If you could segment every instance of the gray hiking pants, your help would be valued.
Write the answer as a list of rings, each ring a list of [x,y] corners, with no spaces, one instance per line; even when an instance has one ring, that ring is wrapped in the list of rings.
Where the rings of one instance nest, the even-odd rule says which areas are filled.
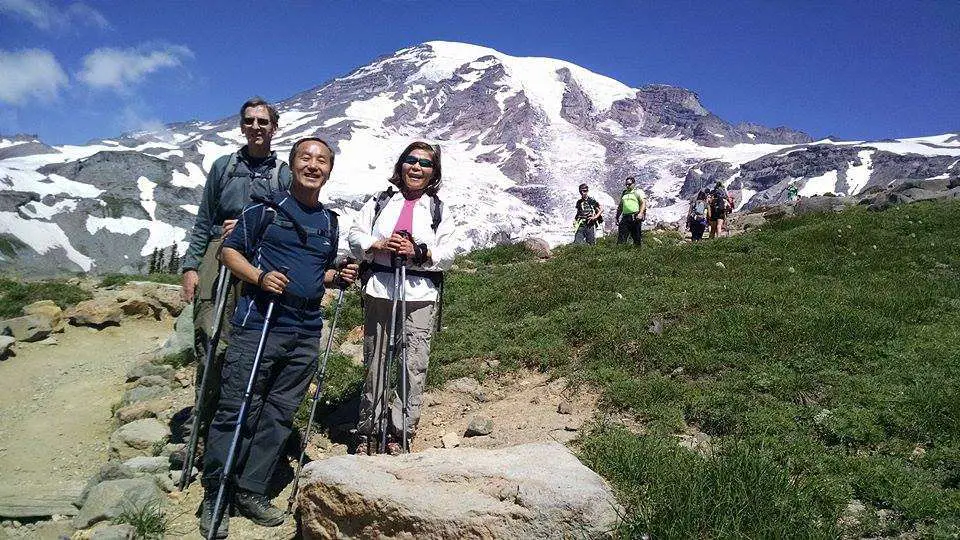
[[[200,410],[200,440],[205,440],[219,396],[221,381],[221,370],[231,330],[230,320],[234,312],[241,285],[240,280],[234,280],[227,297],[218,347],[211,360],[210,373],[206,391],[201,397],[200,392],[210,334],[216,314],[216,299],[219,263],[217,256],[222,243],[221,238],[217,237],[210,241],[198,269],[199,278],[194,300],[194,352],[197,363],[195,382],[196,404],[186,425],[191,425],[196,419],[196,411]]]
[[[264,494],[279,462],[283,448],[292,430],[293,417],[316,370],[319,350],[319,335],[310,336],[278,331],[270,331],[265,342],[263,357],[254,383],[251,402],[238,445],[235,470],[236,485],[242,489]],[[220,477],[226,460],[261,334],[259,330],[237,328],[233,333],[222,370],[223,380],[218,406],[209,429],[203,467],[203,486],[212,488],[219,485]]]
[[[392,300],[364,296],[365,313],[363,346],[366,375],[361,401],[359,420],[357,428],[358,433],[365,436],[379,435],[383,393],[382,376],[387,360]],[[409,416],[407,424],[408,436],[412,438],[419,422],[429,360],[430,344],[433,329],[435,302],[406,302],[407,373],[408,403]],[[401,360],[399,353],[393,362],[390,380],[389,410],[386,430],[398,439],[402,436],[403,414],[399,388]],[[396,334],[400,336],[400,308],[398,304]]]
[[[584,244],[594,245],[596,242],[596,226],[593,224],[582,223],[577,229],[575,233],[574,242],[576,244]]]

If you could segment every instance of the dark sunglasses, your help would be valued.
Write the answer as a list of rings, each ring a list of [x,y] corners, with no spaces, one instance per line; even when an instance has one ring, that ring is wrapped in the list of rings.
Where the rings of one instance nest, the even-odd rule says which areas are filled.
[[[252,126],[256,124],[263,126],[271,126],[271,119],[264,119],[252,117],[243,117],[243,124],[247,126]]]
[[[586,189],[582,189],[578,191],[580,191],[580,193],[586,193],[589,191]]]
[[[434,168],[434,163],[432,160],[424,158],[417,158],[411,155],[409,155],[404,158],[402,162],[409,165],[419,164],[421,168]]]

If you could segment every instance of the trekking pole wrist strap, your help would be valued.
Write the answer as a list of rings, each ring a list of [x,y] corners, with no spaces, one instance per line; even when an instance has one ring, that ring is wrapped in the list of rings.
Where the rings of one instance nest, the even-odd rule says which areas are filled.
[[[266,271],[262,271],[257,280],[257,286],[262,289],[263,287],[263,282],[267,274],[267,272]]]

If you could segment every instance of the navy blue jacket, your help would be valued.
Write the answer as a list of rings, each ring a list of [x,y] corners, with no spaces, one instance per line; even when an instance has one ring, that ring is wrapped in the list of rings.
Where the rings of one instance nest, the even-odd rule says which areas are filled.
[[[322,310],[318,303],[324,292],[323,276],[326,270],[333,265],[337,252],[337,238],[336,215],[324,207],[310,208],[302,205],[287,191],[274,193],[270,200],[287,213],[275,210],[262,203],[252,204],[244,208],[233,231],[225,240],[223,246],[232,248],[243,254],[252,265],[266,272],[288,267],[289,284],[274,309],[273,331],[319,334],[322,327]],[[261,330],[271,295],[255,285],[246,284],[232,319],[233,327],[255,330]],[[291,217],[302,227],[299,233],[291,222]]]

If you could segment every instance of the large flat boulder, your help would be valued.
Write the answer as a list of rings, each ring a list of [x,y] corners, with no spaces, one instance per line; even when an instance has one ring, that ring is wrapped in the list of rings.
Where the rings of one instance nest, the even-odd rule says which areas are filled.
[[[125,315],[120,305],[115,298],[109,297],[99,297],[93,299],[80,302],[75,307],[68,311],[67,315],[72,325],[79,326],[89,326],[100,328],[110,325],[119,325]]]
[[[168,428],[165,424],[154,418],[147,418],[131,422],[122,426],[109,437],[109,454],[112,459],[125,460],[133,457],[153,455],[158,447],[162,447],[169,439],[170,433]]]
[[[47,318],[33,315],[26,315],[19,317],[13,318],[0,321],[0,333],[14,337],[18,341],[26,342],[39,341],[49,336],[53,331],[53,327]]]
[[[74,519],[74,525],[79,528],[86,528],[96,523],[117,518],[126,509],[134,510],[143,508],[149,505],[162,504],[164,500],[164,495],[152,477],[140,477],[140,478],[113,480],[102,482],[91,489],[82,508],[79,513]]]
[[[586,467],[565,447],[557,443],[534,443],[496,450],[469,448],[434,450],[399,456],[339,456],[311,463],[304,470],[305,476],[299,496],[299,515],[304,538],[411,538],[426,539],[471,538],[503,539],[606,538],[615,526],[620,509],[609,487],[603,479]]]

